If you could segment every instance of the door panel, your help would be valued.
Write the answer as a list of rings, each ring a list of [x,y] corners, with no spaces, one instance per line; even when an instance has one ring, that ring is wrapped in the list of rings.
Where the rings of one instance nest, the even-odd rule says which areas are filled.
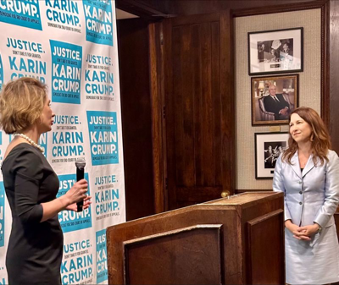
[[[175,18],[164,21],[164,46],[166,126],[167,170],[169,207],[171,209],[219,198],[222,191],[234,192],[234,157],[235,153],[234,144],[234,101],[232,72],[233,68],[230,56],[231,42],[231,30],[229,11],[220,13],[208,15]]]

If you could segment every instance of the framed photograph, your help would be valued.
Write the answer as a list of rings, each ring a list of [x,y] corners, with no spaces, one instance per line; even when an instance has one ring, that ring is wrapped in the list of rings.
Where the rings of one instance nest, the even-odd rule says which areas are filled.
[[[248,55],[249,75],[256,75],[272,73],[284,73],[299,72],[303,71],[303,30],[302,26],[297,28],[279,30],[252,32],[248,32]]]
[[[276,162],[279,156],[288,146],[289,133],[278,133],[255,133],[255,175],[256,179],[268,179],[273,178]]]
[[[288,119],[290,114],[298,105],[298,96],[299,77],[298,73],[293,75],[288,75],[265,77],[257,77],[251,78],[252,121],[252,126],[271,125],[279,125],[288,124]]]

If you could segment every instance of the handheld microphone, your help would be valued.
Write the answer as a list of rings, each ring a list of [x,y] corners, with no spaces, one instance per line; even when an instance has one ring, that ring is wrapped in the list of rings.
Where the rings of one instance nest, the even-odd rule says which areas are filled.
[[[79,158],[75,161],[76,171],[76,180],[78,181],[82,179],[84,179],[84,169],[86,165],[86,162],[84,158]],[[79,212],[83,210],[83,200],[77,202],[77,212]]]

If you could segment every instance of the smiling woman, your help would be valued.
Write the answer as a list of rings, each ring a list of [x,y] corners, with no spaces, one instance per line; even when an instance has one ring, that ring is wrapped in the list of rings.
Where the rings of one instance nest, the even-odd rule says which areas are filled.
[[[289,127],[290,125],[290,133],[293,139],[297,144],[306,143],[313,141],[312,130],[310,125],[296,113],[294,113],[291,115]]]
[[[337,154],[330,149],[331,145],[328,132],[322,120],[315,110],[307,107],[301,107],[292,111],[289,122],[290,128],[289,148],[279,157],[275,168],[273,184],[273,191],[285,193],[285,225],[286,283],[291,284],[321,284],[334,283],[339,280],[339,249],[335,222],[333,216],[339,204],[339,159]]]

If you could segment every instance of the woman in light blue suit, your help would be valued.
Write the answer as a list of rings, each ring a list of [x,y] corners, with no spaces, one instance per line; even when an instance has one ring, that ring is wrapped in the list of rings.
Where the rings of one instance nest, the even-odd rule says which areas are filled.
[[[273,191],[284,192],[285,196],[285,231],[286,283],[291,284],[327,284],[339,281],[339,248],[335,223],[333,216],[339,204],[339,160],[337,154],[330,149],[331,144],[327,129],[315,110],[305,107],[301,107],[294,110],[290,116],[290,130],[289,147],[279,158],[276,164],[273,182]]]

